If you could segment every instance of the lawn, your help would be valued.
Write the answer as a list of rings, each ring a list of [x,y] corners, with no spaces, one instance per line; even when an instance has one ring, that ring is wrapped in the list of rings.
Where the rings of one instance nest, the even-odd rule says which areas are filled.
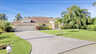
[[[75,38],[83,40],[94,41],[96,41],[96,31],[92,31],[84,30],[75,30],[73,31],[75,32],[71,32],[74,30],[71,29],[68,29],[64,30],[52,30],[40,31],[43,32],[50,34],[53,34],[58,36],[62,36],[71,38]]]
[[[31,44],[25,40],[22,39],[18,37],[13,33],[4,33],[0,35],[0,45],[3,46],[1,45],[6,45],[11,44],[12,48],[12,50],[11,54],[30,54],[31,46]],[[0,54],[6,54],[6,50],[0,50]]]

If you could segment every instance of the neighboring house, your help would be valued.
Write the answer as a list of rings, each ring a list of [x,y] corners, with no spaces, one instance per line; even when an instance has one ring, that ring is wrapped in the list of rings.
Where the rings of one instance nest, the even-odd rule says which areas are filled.
[[[18,21],[14,21],[12,24],[14,25],[15,31],[28,31],[39,30],[41,26],[42,27],[47,27],[52,28],[52,24],[49,22],[55,21],[55,19],[51,17],[27,17],[23,19]],[[54,27],[53,26],[53,28],[54,28]]]

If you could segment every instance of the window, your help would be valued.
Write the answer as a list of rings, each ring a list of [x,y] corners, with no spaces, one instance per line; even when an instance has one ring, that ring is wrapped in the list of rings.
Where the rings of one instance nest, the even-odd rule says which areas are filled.
[[[44,24],[41,26],[46,26],[46,24]]]
[[[31,20],[31,23],[35,23],[35,22]]]

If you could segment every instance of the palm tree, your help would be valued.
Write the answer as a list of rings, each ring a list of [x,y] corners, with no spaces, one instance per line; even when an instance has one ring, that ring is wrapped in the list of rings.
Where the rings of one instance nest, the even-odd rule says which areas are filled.
[[[93,6],[96,6],[96,2],[95,3],[94,1]]]
[[[64,15],[68,12],[64,11],[61,13],[62,18],[63,16],[64,18]]]
[[[22,20],[22,17],[20,13],[18,13],[15,17],[15,21]]]
[[[0,20],[7,20],[6,14],[0,14]]]
[[[64,15],[63,20],[64,24],[71,24],[73,28],[76,27],[74,28],[80,29],[81,26],[85,26],[87,24],[88,14],[88,10],[86,9],[79,9],[81,8],[75,5],[74,5],[69,8],[66,9],[68,10],[67,13]]]

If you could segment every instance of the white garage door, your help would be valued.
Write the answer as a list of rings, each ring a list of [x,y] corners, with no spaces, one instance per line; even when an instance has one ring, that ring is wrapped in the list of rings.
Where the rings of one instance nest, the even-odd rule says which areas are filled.
[[[36,27],[34,26],[15,26],[15,31],[18,31],[16,32],[21,31],[32,31],[36,30]]]

